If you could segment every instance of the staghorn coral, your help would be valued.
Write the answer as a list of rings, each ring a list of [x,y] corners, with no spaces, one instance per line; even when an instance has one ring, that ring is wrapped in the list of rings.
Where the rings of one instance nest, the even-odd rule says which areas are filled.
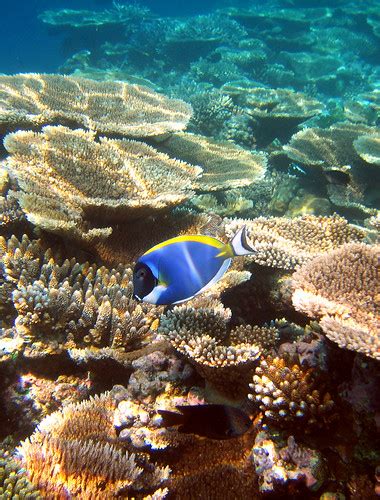
[[[277,425],[292,425],[296,423],[305,427],[322,426],[328,422],[334,403],[329,393],[324,391],[313,368],[305,369],[299,363],[289,364],[284,358],[268,356],[260,361],[260,365],[256,369],[253,378],[253,383],[249,385],[253,393],[248,395],[250,399],[257,402],[266,419],[273,422]]]
[[[171,158],[140,142],[123,140],[111,140],[103,138],[97,143],[94,133],[78,129],[74,131],[61,126],[54,127],[46,126],[41,134],[30,132],[19,132],[7,135],[4,144],[10,154],[5,163],[7,168],[16,179],[22,190],[16,193],[21,206],[32,223],[49,231],[87,242],[108,237],[112,233],[111,223],[149,216],[155,211],[166,210],[190,197],[193,179],[200,173],[201,169]]]
[[[316,318],[327,336],[341,347],[363,353],[376,359],[380,359],[380,324],[379,320],[380,308],[379,300],[380,292],[378,275],[379,267],[380,245],[348,244],[317,257],[308,263],[304,264],[292,277],[293,294],[292,299],[295,308],[311,317]]]
[[[362,241],[365,237],[365,231],[358,227],[351,225],[343,218],[337,215],[329,217],[307,215],[293,219],[275,217],[267,218],[261,217],[252,220],[236,219],[225,219],[225,234],[229,239],[235,234],[236,230],[244,224],[247,228],[248,235],[252,245],[258,252],[246,260],[262,265],[281,268],[290,270],[322,253],[340,246],[346,243]]]
[[[120,266],[116,269],[108,269],[87,263],[81,264],[74,259],[61,261],[56,261],[50,248],[45,251],[39,242],[24,236],[21,242],[14,237],[7,240],[1,238],[0,242],[8,295],[13,288],[12,299],[18,314],[15,324],[18,335],[22,337],[30,356],[49,346],[50,351],[80,347],[110,347],[123,350],[131,348],[149,333],[150,325],[155,316],[154,307],[145,304],[141,305],[132,300],[132,269]]]
[[[0,448],[0,497],[4,500],[19,499],[38,500],[42,499],[40,492],[33,486],[27,478],[25,472],[21,470],[17,463],[13,458],[10,451],[5,448]]]
[[[211,308],[209,303],[209,307],[178,306],[161,316],[158,333],[169,341],[177,351],[185,356],[190,362],[194,364],[198,372],[213,386],[221,392],[228,393],[236,398],[246,391],[250,372],[260,353],[260,347],[246,339],[242,340],[238,337],[241,332],[229,332],[228,323],[230,316],[230,311],[219,306],[219,309]]]
[[[230,189],[249,185],[256,183],[262,179],[265,173],[266,167],[266,158],[263,153],[251,152],[245,150],[229,142],[221,142],[198,135],[183,132],[174,134],[170,137],[160,146],[167,154],[172,155],[192,164],[201,166],[203,170],[203,174],[194,184],[197,190],[204,191],[210,191]]]
[[[0,76],[0,128],[4,130],[22,126],[39,126],[51,123],[73,123],[101,133],[116,133],[136,137],[156,136],[165,133],[183,130],[191,116],[191,107],[182,101],[168,98],[145,87],[119,82],[98,82],[86,79],[59,75],[20,74],[12,76]]]
[[[117,390],[116,393],[106,393],[81,403],[68,405],[62,410],[54,413],[45,418],[31,437],[21,443],[18,449],[19,459],[27,471],[31,481],[35,485],[47,496],[73,495],[94,498],[100,495],[104,498],[111,498],[115,496],[128,496],[128,492],[143,489],[152,494],[169,475],[169,469],[156,467],[140,454],[138,463],[134,454],[130,454],[123,449],[122,442],[118,442],[116,430],[113,423],[114,410],[117,406]]]

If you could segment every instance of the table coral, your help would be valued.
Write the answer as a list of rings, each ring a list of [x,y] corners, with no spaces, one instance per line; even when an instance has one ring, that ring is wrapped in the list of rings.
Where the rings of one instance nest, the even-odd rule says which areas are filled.
[[[101,139],[97,141],[94,133],[81,130],[73,130],[60,126],[46,126],[41,134],[21,131],[7,135],[3,143],[10,154],[5,163],[12,176],[15,176],[22,190],[16,193],[21,206],[32,223],[47,230],[87,242],[108,237],[112,231],[112,223],[139,218],[167,209],[187,199],[191,194],[192,183],[202,169],[171,158],[147,145],[136,141]]]
[[[264,153],[252,152],[243,149],[229,142],[218,141],[198,135],[183,132],[174,134],[159,146],[170,156],[178,157],[191,164],[200,166],[203,170],[203,174],[195,182],[196,189],[202,191],[212,191],[223,190],[245,186],[256,183],[262,179],[265,173],[266,167],[266,158]]]
[[[365,136],[360,136],[353,142],[355,150],[364,161],[368,163],[376,165],[380,165],[380,135],[363,135]]]
[[[345,219],[337,215],[329,217],[307,215],[293,219],[277,217],[251,219],[225,219],[225,234],[230,239],[239,227],[246,224],[248,236],[252,246],[256,249],[257,253],[247,259],[261,265],[281,268],[290,270],[319,254],[338,247],[346,243],[362,241],[365,237],[365,231],[348,223]]]
[[[300,425],[305,428],[325,425],[331,415],[334,403],[329,393],[323,390],[323,384],[318,378],[316,371],[312,368],[307,369],[296,363],[292,364],[287,362],[284,358],[268,356],[260,361],[260,365],[256,368],[253,383],[249,385],[253,393],[248,396],[251,400],[256,401],[263,412],[265,418],[277,425]]]
[[[45,250],[37,240],[31,240],[25,235],[21,242],[14,237],[7,240],[0,238],[1,252],[6,282],[13,289],[12,300],[17,311],[16,328],[18,333],[32,350],[37,351],[45,347],[54,350],[78,347],[103,347],[107,346],[124,350],[132,347],[148,334],[152,321],[158,316],[160,309],[145,304],[141,305],[132,300],[132,269],[123,266],[113,269],[77,262],[74,258],[63,260],[55,259],[50,249]],[[157,309],[157,314],[152,312]]]
[[[86,79],[52,74],[20,74],[12,76],[0,76],[0,128],[4,129],[25,126],[39,126],[51,123],[72,123],[103,133],[115,133],[137,137],[153,136],[184,129],[191,116],[191,107],[182,101],[168,98],[145,87],[119,82],[98,82]]]
[[[378,275],[379,265],[380,246],[351,243],[320,256],[305,264],[293,275],[293,293],[292,300],[295,308],[309,316],[317,319],[327,336],[341,347],[363,353],[376,359],[380,359],[380,325],[379,321],[380,307],[379,302],[380,292]]]

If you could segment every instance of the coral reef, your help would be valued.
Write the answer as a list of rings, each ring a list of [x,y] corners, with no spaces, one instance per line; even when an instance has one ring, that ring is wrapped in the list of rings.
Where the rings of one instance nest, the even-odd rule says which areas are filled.
[[[201,166],[203,171],[201,177],[195,181],[195,188],[201,191],[210,191],[230,189],[245,186],[256,183],[262,179],[265,173],[266,165],[266,159],[264,154],[255,152],[250,152],[228,142],[219,142],[212,139],[197,135],[184,132],[180,133],[174,134],[161,144],[160,142],[160,147],[165,152],[171,156],[178,157],[191,164]]]
[[[149,334],[150,325],[159,312],[153,313],[156,308],[145,304],[141,306],[132,300],[132,270],[123,266],[112,270],[87,263],[81,264],[74,259],[61,261],[54,259],[51,249],[45,251],[39,242],[25,237],[20,241],[13,237],[7,241],[1,237],[2,259],[7,289],[8,300],[12,300],[17,312],[16,325],[17,334],[23,339],[26,349],[31,356],[42,355],[46,349],[51,352],[77,347],[111,347],[115,349],[130,349]]]
[[[283,358],[270,356],[261,360],[259,365],[256,369],[253,378],[253,384],[249,384],[253,394],[248,395],[251,400],[256,401],[263,412],[265,418],[277,425],[296,425],[307,429],[314,426],[323,426],[327,424],[335,405],[329,393],[324,391],[320,380],[316,375],[313,368],[304,369],[298,363],[290,364]]]
[[[311,317],[318,319],[319,323],[326,335],[340,346],[380,359],[379,312],[379,285],[378,274],[380,249],[379,245],[368,245],[353,243],[344,245],[323,255],[317,257],[308,263],[304,264],[292,277],[293,294],[292,299],[295,308]]]
[[[345,219],[336,215],[329,217],[319,217],[307,215],[293,219],[281,218],[282,217],[260,218],[251,220],[237,219],[227,219],[225,223],[225,233],[228,238],[232,237],[239,226],[246,225],[249,238],[257,252],[248,259],[261,265],[281,268],[290,270],[322,253],[340,246],[346,243],[362,241],[365,237],[365,231],[358,227],[348,224]]]
[[[93,133],[78,129],[74,131],[61,126],[46,126],[41,134],[30,132],[19,132],[6,136],[4,143],[10,155],[5,163],[11,174],[15,176],[22,190],[16,194],[22,207],[27,214],[29,220],[43,229],[84,241],[106,238],[113,231],[109,224],[150,215],[155,210],[159,211],[180,203],[189,197],[191,193],[192,182],[201,170],[178,160],[174,160],[143,143],[134,141],[101,139],[98,143]]]
[[[11,452],[5,448],[0,448],[0,495],[2,499],[7,500],[19,498],[23,498],[33,500],[38,500],[42,499],[40,492],[30,483],[24,471],[21,471],[16,461],[12,457]]]
[[[18,455],[21,462],[26,469],[32,483],[38,487],[45,496],[67,494],[77,496],[95,497],[101,494],[106,498],[121,495],[126,496],[129,491],[148,490],[152,493],[168,478],[169,468],[155,467],[140,455],[138,462],[134,454],[129,454],[117,442],[117,434],[113,422],[113,414],[117,404],[112,393],[107,393],[81,403],[66,406],[63,410],[51,414],[42,421],[33,435],[21,443],[18,449]],[[53,469],[57,474],[51,475]]]
[[[255,130],[255,137],[259,144],[266,145],[275,138],[285,140],[290,137],[296,126],[309,118],[314,116],[321,112],[323,108],[322,104],[316,100],[310,98],[304,94],[282,89],[277,90],[257,87],[250,87],[231,84],[225,84],[222,88],[222,92],[229,96],[233,102],[253,118],[257,123]]]
[[[169,99],[147,88],[120,82],[96,82],[92,80],[56,75],[21,74],[13,76],[0,76],[0,123],[1,129],[30,126],[37,126],[57,122],[68,122],[104,133],[116,133],[137,137],[153,136],[184,129],[191,116],[191,107],[182,101]]]
[[[280,448],[267,432],[262,431],[257,434],[251,457],[255,466],[255,470],[259,477],[259,487],[261,492],[266,493],[275,492],[284,487],[287,482],[299,482],[304,483],[309,490],[314,491],[319,489],[325,478],[325,471],[321,455],[315,450],[300,446],[296,442],[293,436],[289,436],[287,446]]]
[[[254,364],[260,353],[260,346],[254,343],[260,335],[249,335],[253,332],[249,328],[245,332],[242,327],[237,331],[229,331],[228,322],[230,315],[230,311],[225,309],[192,307],[186,305],[177,307],[161,316],[158,333],[169,340],[176,350],[195,365],[197,371],[217,390],[236,398],[246,391],[249,378]]]

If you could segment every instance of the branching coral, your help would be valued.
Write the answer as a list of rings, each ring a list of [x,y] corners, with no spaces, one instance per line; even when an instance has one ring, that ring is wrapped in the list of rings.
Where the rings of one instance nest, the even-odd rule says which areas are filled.
[[[18,132],[7,136],[4,143],[11,156],[6,160],[6,166],[17,179],[22,191],[17,194],[21,205],[31,222],[47,230],[85,241],[108,237],[112,231],[109,221],[118,221],[138,218],[175,205],[188,198],[191,193],[192,182],[201,170],[185,163],[168,157],[143,143],[133,141],[101,139],[100,143],[96,141],[94,133],[84,131],[79,129],[74,131],[61,126],[54,127],[46,126],[41,134],[30,132]]]
[[[168,311],[165,315],[161,316],[158,332],[170,341],[177,351],[182,354],[193,363],[198,371],[205,379],[222,392],[229,393],[236,397],[247,389],[247,382],[254,363],[260,353],[259,346],[239,338],[239,332],[234,336],[233,332],[229,335],[228,320],[230,316],[230,311],[222,308],[217,309],[207,308],[196,308],[189,306],[181,306]]]
[[[145,87],[119,82],[102,82],[59,75],[20,74],[13,76],[0,76],[0,127],[5,130],[7,127],[40,125],[59,122],[63,123],[68,122],[104,133],[116,133],[137,137],[153,136],[184,129],[191,116],[191,107],[181,100],[172,100]]]
[[[235,219],[227,219],[225,223],[225,233],[228,238],[232,237],[239,226],[246,225],[251,243],[257,252],[249,259],[261,265],[293,270],[297,265],[307,261],[315,256],[349,242],[357,242],[363,240],[365,236],[365,231],[348,223],[345,219],[336,215],[329,217],[319,217],[307,215],[293,219],[277,217],[269,218],[259,218],[251,220]]]
[[[170,155],[174,155],[192,164],[201,166],[203,170],[203,175],[196,181],[195,185],[198,190],[205,191],[209,191],[222,190],[249,185],[259,181],[264,175],[266,167],[266,159],[264,153],[250,152],[245,150],[229,142],[219,142],[202,136],[184,132],[172,135],[160,147]]]
[[[293,364],[287,363],[285,359],[277,357],[268,357],[261,360],[260,365],[256,368],[253,383],[249,385],[253,393],[249,395],[250,399],[257,401],[266,418],[278,425],[292,425],[296,422],[305,427],[316,426],[324,426],[335,405],[328,392],[324,392],[313,368],[304,369],[298,363]]]
[[[121,266],[112,270],[87,263],[81,264],[72,259],[61,262],[55,260],[51,250],[44,251],[37,241],[30,241],[25,235],[21,243],[14,237],[7,241],[1,238],[2,257],[6,282],[13,289],[12,300],[17,311],[16,328],[18,333],[33,350],[38,350],[38,341],[52,350],[67,348],[93,346],[127,349],[146,336],[153,320],[155,307],[137,304],[132,298],[132,269]]]
[[[305,264],[293,275],[293,304],[295,308],[311,317],[318,319],[321,326],[326,335],[340,346],[380,359],[380,303],[379,267],[380,245],[371,246],[352,243],[320,256]]]
[[[124,450],[121,442],[117,443],[117,433],[112,421],[117,404],[113,393],[106,393],[100,396],[78,404],[68,405],[61,411],[55,412],[44,419],[31,437],[22,443],[18,450],[18,455],[32,482],[47,496],[69,495],[95,498],[100,495],[104,498],[126,494],[131,490],[146,489],[152,493],[168,477],[169,469],[156,468],[141,456],[137,464],[135,454],[129,454]]]

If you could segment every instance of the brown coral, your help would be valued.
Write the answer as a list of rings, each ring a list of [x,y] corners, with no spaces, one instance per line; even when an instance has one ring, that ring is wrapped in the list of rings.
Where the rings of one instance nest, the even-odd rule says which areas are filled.
[[[3,144],[11,155],[6,161],[7,168],[17,179],[22,191],[17,194],[21,205],[31,222],[44,229],[86,241],[105,238],[113,231],[109,224],[152,215],[153,211],[159,211],[180,203],[190,196],[193,179],[200,173],[200,169],[171,158],[140,142],[121,140],[111,140],[103,138],[97,143],[94,133],[81,130],[73,130],[60,126],[55,127],[47,126],[40,135],[30,132],[19,132],[7,135]]]
[[[253,383],[249,385],[253,392],[248,397],[257,402],[265,417],[279,424],[292,424],[296,422],[308,426],[323,425],[334,407],[330,394],[321,390],[313,368],[305,369],[298,364],[290,364],[283,358],[269,356],[261,360],[260,365],[256,368]]]
[[[380,359],[380,302],[379,267],[380,245],[368,245],[352,243],[315,258],[310,262],[303,265],[293,276],[293,293],[292,300],[295,308],[311,317],[318,319],[321,326],[326,335],[340,346]]]
[[[158,313],[153,313],[156,307],[145,304],[141,305],[132,300],[132,269],[121,266],[112,270],[87,263],[80,264],[74,259],[62,261],[55,259],[50,249],[45,251],[38,241],[31,241],[25,235],[21,242],[14,237],[7,241],[1,237],[0,244],[8,296],[13,289],[11,298],[17,311],[16,326],[17,331],[29,348],[35,352],[47,345],[54,350],[65,348],[96,346],[129,349],[148,334],[151,323]]]
[[[51,123],[71,123],[104,133],[116,133],[137,137],[153,136],[184,129],[191,116],[191,107],[182,101],[168,98],[145,87],[119,82],[98,82],[91,80],[51,74],[21,74],[12,76],[0,76],[0,126],[4,129],[23,126],[41,125]]]
[[[247,151],[229,142],[220,142],[198,135],[183,132],[175,134],[168,138],[160,147],[169,155],[180,158],[188,163],[201,166],[203,170],[203,175],[196,181],[196,189],[203,191],[208,191],[223,190],[245,186],[258,182],[264,175],[266,167],[266,159],[263,153]]]
[[[336,215],[329,217],[307,215],[293,219],[277,217],[267,218],[261,217],[253,220],[235,219],[225,219],[225,233],[230,239],[239,227],[246,225],[251,243],[257,252],[248,259],[257,263],[257,264],[285,269],[293,269],[298,265],[309,260],[315,256],[349,242],[357,242],[363,240],[365,236],[365,231],[348,223],[344,218]]]
[[[40,489],[44,495],[61,498],[67,495],[90,498],[111,498],[118,495],[126,496],[131,487],[135,490],[146,488],[152,492],[168,477],[168,469],[155,468],[140,456],[139,466],[133,454],[129,454],[124,450],[121,442],[117,442],[117,433],[112,421],[116,406],[115,395],[111,392],[78,404],[67,405],[63,410],[54,413],[45,418],[31,437],[22,443],[18,450],[19,457],[29,476],[32,483]]]

